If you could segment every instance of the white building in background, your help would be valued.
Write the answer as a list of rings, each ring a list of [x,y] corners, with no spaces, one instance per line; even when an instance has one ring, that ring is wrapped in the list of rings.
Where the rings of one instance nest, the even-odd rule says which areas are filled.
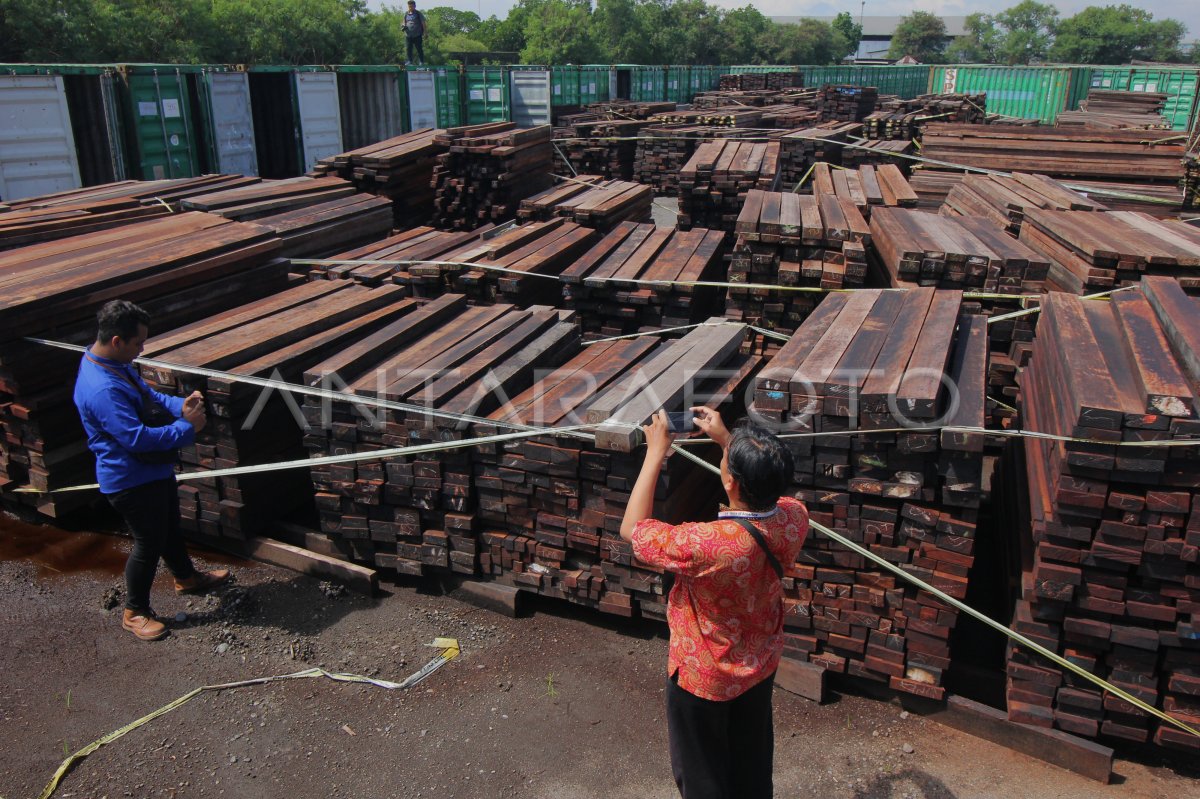
[[[903,19],[903,16],[862,16],[863,35],[855,59],[879,59],[886,58],[894,32]],[[965,16],[943,16],[947,33],[947,43],[958,37],[965,35]],[[796,24],[802,19],[807,18],[829,23],[833,22],[834,16],[772,16],[772,21],[782,24]]]

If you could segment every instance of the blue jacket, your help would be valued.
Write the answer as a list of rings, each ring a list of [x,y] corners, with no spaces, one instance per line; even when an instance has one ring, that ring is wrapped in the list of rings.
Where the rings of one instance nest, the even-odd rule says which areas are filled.
[[[103,494],[112,494],[154,481],[174,477],[174,467],[169,464],[146,464],[136,459],[133,454],[175,449],[193,444],[195,434],[192,425],[181,418],[166,427],[151,428],[143,425],[139,417],[142,399],[137,390],[124,378],[91,361],[85,356],[81,361],[74,392],[74,399],[88,438],[88,446],[95,455],[98,483]],[[88,353],[97,361],[127,374],[177,417],[182,417],[183,399],[155,392],[144,383],[134,367]]]

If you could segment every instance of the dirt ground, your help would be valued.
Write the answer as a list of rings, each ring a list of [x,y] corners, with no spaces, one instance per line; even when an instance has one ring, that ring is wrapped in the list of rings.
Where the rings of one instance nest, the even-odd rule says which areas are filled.
[[[237,584],[208,599],[175,598],[163,573],[153,595],[159,615],[189,614],[164,641],[146,644],[119,629],[121,570],[128,541],[94,533],[62,534],[0,517],[0,612],[5,630],[0,681],[0,798],[36,797],[66,754],[202,685],[294,672],[314,665],[399,681],[437,654],[427,646],[437,635],[457,637],[463,654],[411,691],[392,691],[317,678],[205,694],[92,754],[65,777],[55,796],[96,799],[124,797],[555,797],[655,798],[676,796],[667,759],[663,703],[666,633],[658,624],[621,622],[543,601],[525,618],[511,619],[478,609],[428,583],[387,584],[385,595],[369,599],[309,578],[260,564],[234,563]],[[901,711],[900,706],[847,693],[822,707],[776,690],[776,796],[863,799],[1105,798],[1200,797],[1200,771],[1181,760],[1118,758],[1114,785],[1105,786]],[[227,563],[224,557],[204,555],[201,563]]]

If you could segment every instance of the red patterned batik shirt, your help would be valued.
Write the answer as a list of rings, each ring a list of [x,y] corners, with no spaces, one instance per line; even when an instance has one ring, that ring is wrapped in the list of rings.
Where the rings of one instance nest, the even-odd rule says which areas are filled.
[[[722,512],[718,521],[673,526],[656,520],[643,520],[636,525],[632,535],[633,554],[640,560],[678,575],[669,596],[667,613],[670,630],[668,674],[678,673],[678,686],[696,696],[718,702],[734,699],[773,673],[779,664],[783,645],[782,585],[758,543],[734,518],[745,518],[763,533],[765,541],[786,570],[794,562],[809,529],[808,513],[801,501],[784,496],[773,511],[764,513]]]

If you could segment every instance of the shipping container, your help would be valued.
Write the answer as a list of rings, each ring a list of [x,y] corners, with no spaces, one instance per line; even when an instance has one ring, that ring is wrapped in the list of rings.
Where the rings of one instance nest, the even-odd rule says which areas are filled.
[[[903,99],[911,99],[927,92],[931,68],[927,65],[865,65],[858,68],[860,72],[855,77],[856,85],[877,87],[880,94],[896,95]]]
[[[343,152],[341,132],[341,116],[336,73],[319,66],[254,66],[247,70],[249,80],[259,172],[263,177],[272,178],[294,177],[310,171],[320,159]]]
[[[75,189],[81,186],[79,165],[63,79],[60,75],[28,75],[0,74],[0,200],[12,200]]]
[[[202,140],[202,168],[204,172],[216,172],[228,174],[258,175],[257,159],[248,75],[244,71],[223,67],[205,67],[199,75],[194,77],[198,110],[196,116],[200,126],[198,137]]]
[[[463,124],[461,71],[455,67],[409,67],[407,73],[410,129],[459,127]]]
[[[933,93],[986,93],[987,112],[1027,119],[1037,119],[1052,125],[1060,112],[1069,108],[1072,101],[1090,85],[1091,67],[1034,67],[982,66],[968,65],[964,66],[936,66],[931,69],[928,90]]]
[[[704,92],[709,91],[712,80],[713,67],[705,65],[690,66],[688,84],[690,97],[693,98],[698,94]]]
[[[630,70],[630,93],[628,99],[637,102],[660,102],[666,100],[666,67],[658,66],[633,66]]]
[[[551,70],[547,67],[512,67],[509,74],[511,121],[520,126],[527,127],[550,124],[552,119],[551,104]]]
[[[801,70],[801,67],[792,65],[735,65],[728,68],[730,74],[759,74],[781,72],[795,72]]]
[[[578,68],[580,105],[584,106],[589,104],[609,101],[612,97],[613,71],[608,65],[585,65]]]
[[[556,109],[564,107],[575,108],[581,106],[580,77],[580,67],[572,65],[556,66],[551,68],[552,106]]]
[[[1200,68],[1172,67],[1113,66],[1093,68],[1089,88],[1136,92],[1163,93],[1167,95],[1164,115],[1171,123],[1174,130],[1185,131],[1192,130],[1195,124],[1200,88]]]
[[[347,150],[356,149],[400,135],[407,130],[408,122],[407,104],[405,100],[406,84],[402,68],[392,65],[341,65],[335,66],[343,147]]]
[[[509,90],[509,71],[507,67],[487,66],[468,66],[463,68],[463,94],[465,106],[464,124],[473,125],[511,120]]]
[[[198,101],[195,77],[201,74],[201,67],[180,65],[123,64],[116,68],[120,77],[120,94],[126,122],[126,139],[132,178],[152,180],[194,177],[209,170],[203,160],[206,156],[203,139],[204,124],[197,119]]]
[[[666,67],[666,100],[678,103],[690,103],[694,95],[690,85],[690,66],[675,65]]]

